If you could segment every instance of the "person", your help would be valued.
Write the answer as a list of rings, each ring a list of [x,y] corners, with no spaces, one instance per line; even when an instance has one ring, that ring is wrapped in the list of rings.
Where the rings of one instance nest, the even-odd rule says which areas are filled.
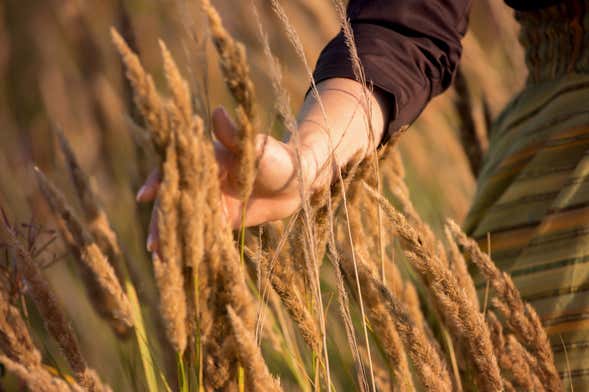
[[[489,147],[478,180],[475,198],[465,223],[465,231],[479,240],[491,235],[493,258],[500,268],[510,273],[523,296],[538,312],[548,332],[561,378],[577,390],[589,390],[589,250],[589,110],[589,25],[588,0],[507,0],[521,26],[521,41],[525,49],[529,75],[526,85],[496,120],[490,135]],[[285,143],[269,137],[264,145],[253,193],[246,209],[246,226],[287,217],[300,207],[299,168],[305,192],[311,193],[334,180],[335,168],[342,167],[358,154],[365,156],[379,143],[385,143],[394,132],[413,122],[430,100],[451,85],[461,54],[461,40],[467,28],[471,0],[350,0],[347,10],[367,82],[373,87],[368,93],[369,105],[365,105],[364,86],[355,79],[345,38],[342,32],[327,44],[318,59],[314,74],[322,107],[313,94],[307,94],[298,116],[298,137],[301,166],[295,164],[295,137]],[[220,170],[225,211],[234,228],[240,227],[242,209],[236,195],[237,185],[231,174],[236,168],[236,128],[225,111],[219,107],[212,114],[216,154]],[[136,199],[142,202],[154,200],[160,179],[155,171],[140,190]],[[158,246],[153,230],[148,239],[148,248],[154,251]]]

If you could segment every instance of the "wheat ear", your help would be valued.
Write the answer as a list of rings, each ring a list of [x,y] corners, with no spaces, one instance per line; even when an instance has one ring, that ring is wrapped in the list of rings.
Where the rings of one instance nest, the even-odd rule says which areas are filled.
[[[74,377],[80,386],[92,392],[104,392],[111,391],[109,387],[103,384],[94,371],[88,367],[86,360],[82,354],[76,337],[73,330],[48,283],[41,272],[28,249],[23,245],[9,225],[4,216],[2,222],[9,246],[15,250],[19,258],[18,268],[28,285],[28,291],[42,317],[47,329],[57,342],[68,362],[74,374]]]
[[[27,388],[32,391],[41,392],[83,392],[83,390],[77,383],[67,382],[59,378],[55,377],[45,368],[40,365],[34,366],[26,366],[18,362],[11,359],[4,355],[0,355],[0,363],[5,367],[7,371],[13,374],[25,383]]]
[[[523,390],[530,391],[544,391],[543,386],[539,389],[535,384],[534,379],[538,380],[533,369],[530,368],[524,348],[518,343],[513,341],[513,335],[509,335],[509,344],[504,334],[503,327],[492,310],[487,313],[487,319],[495,353],[501,368],[506,373],[503,377],[510,377],[515,385]]]
[[[221,69],[224,76],[225,82],[237,104],[236,116],[239,133],[238,138],[239,174],[238,178],[240,193],[240,199],[247,203],[252,190],[255,178],[256,156],[256,121],[254,84],[251,78],[244,45],[233,38],[225,28],[222,23],[221,17],[209,0],[201,0],[202,8],[207,16],[213,41],[219,55]]]
[[[232,308],[228,305],[227,312],[237,347],[235,349],[235,354],[246,372],[246,379],[249,391],[258,392],[266,391],[271,392],[283,391],[279,384],[271,375],[265,363],[260,349],[256,344],[253,334],[247,329],[242,321]]]
[[[367,191],[382,206],[385,213],[393,224],[402,241],[406,257],[430,289],[439,310],[449,327],[451,333],[464,347],[476,370],[475,377],[480,390],[496,392],[502,389],[502,382],[498,365],[493,350],[488,329],[481,314],[467,296],[465,291],[460,287],[455,276],[441,257],[443,253],[436,250],[440,248],[431,242],[431,231],[418,230],[409,224],[404,215],[395,210],[387,200],[370,187],[365,185]],[[418,229],[424,228],[421,224]]]
[[[184,289],[184,280],[181,263],[182,252],[178,236],[178,230],[179,220],[177,207],[179,198],[179,177],[175,138],[173,134],[166,149],[166,157],[163,167],[163,180],[159,191],[156,209],[158,230],[160,241],[160,253],[153,255],[154,269],[157,284],[160,294],[160,308],[166,327],[167,336],[175,351],[182,355],[186,347],[187,334],[186,329],[186,301]]]
[[[466,262],[455,241],[449,228],[445,225],[444,232],[447,243],[447,255],[450,268],[454,271],[460,287],[464,288],[469,298],[475,306],[476,308],[480,308],[477,294],[474,282],[468,270]]]
[[[362,285],[362,291],[366,309],[373,329],[380,342],[393,371],[394,377],[400,388],[407,391],[415,390],[406,354],[404,345],[398,331],[398,326],[393,319],[395,315],[391,314],[387,308],[381,294],[379,286],[375,284],[375,278],[377,275],[373,267],[369,265],[367,256],[359,252],[357,256],[358,270]],[[347,271],[348,280],[354,276],[349,274],[351,273],[352,261],[350,256],[342,258],[342,265]],[[445,376],[442,365],[439,367],[440,373]],[[414,324],[413,319],[410,323]],[[422,338],[422,335],[416,336]]]
[[[118,50],[126,69],[126,75],[133,89],[135,103],[146,122],[151,132],[154,145],[159,154],[163,155],[171,133],[168,115],[165,105],[158,93],[152,78],[143,68],[138,57],[129,47],[125,41],[115,29],[111,27],[111,34],[113,42]]]
[[[111,323],[115,332],[124,335],[132,328],[132,320],[130,306],[128,299],[122,288],[114,270],[84,225],[69,206],[64,196],[54,185],[36,166],[34,171],[41,191],[53,211],[67,227],[67,231],[79,256],[78,261],[83,271],[90,297],[99,310]]]
[[[453,388],[445,361],[438,354],[437,350],[423,333],[421,329],[416,327],[405,305],[396,298],[366,264],[360,257],[356,262],[358,277],[367,296],[366,303],[374,305],[369,310],[369,315],[379,315],[384,311],[391,315],[383,320],[384,328],[391,329],[390,322],[399,334],[421,380],[426,390],[431,391],[449,391]],[[341,264],[342,268],[348,279],[354,281],[353,261],[343,258]],[[377,309],[379,305],[385,308],[381,310]],[[394,356],[398,356],[398,353],[390,353]]]
[[[246,253],[247,257],[259,264],[262,271],[262,276],[268,277],[273,288],[280,298],[283,305],[297,326],[303,338],[310,348],[316,352],[320,349],[321,341],[317,325],[309,312],[297,287],[292,285],[295,272],[281,261],[271,264],[272,257],[262,254],[260,255],[246,248]]]
[[[562,384],[554,363],[553,355],[547,335],[535,310],[521,298],[521,295],[509,275],[499,270],[487,254],[481,251],[475,241],[467,237],[454,222],[449,221],[448,225],[457,242],[468,255],[471,260],[488,280],[495,291],[494,305],[501,313],[505,317],[507,325],[524,345],[538,360],[539,372],[538,376],[548,391],[562,391]]]

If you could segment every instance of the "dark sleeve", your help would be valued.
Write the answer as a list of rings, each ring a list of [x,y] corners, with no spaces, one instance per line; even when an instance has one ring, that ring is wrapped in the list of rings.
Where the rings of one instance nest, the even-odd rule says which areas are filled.
[[[505,3],[509,6],[519,11],[529,11],[536,10],[554,5],[558,3],[563,2],[563,0],[536,0],[532,1],[528,0],[505,0]]]
[[[467,29],[470,0],[350,0],[347,11],[354,34],[359,57],[365,72],[367,82],[389,94],[391,105],[391,123],[388,131],[394,131],[403,125],[412,123],[431,98],[445,90],[450,85],[460,58],[462,47],[460,41]],[[316,65],[314,76],[317,82],[330,78],[339,77],[355,79],[348,50],[341,31],[323,50]]]

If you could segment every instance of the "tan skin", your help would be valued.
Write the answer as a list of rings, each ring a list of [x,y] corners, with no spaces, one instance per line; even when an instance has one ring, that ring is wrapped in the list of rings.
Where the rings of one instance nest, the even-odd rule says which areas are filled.
[[[347,79],[334,78],[323,81],[317,87],[323,109],[312,94],[308,94],[298,116],[297,141],[294,135],[286,143],[269,136],[259,135],[257,141],[259,165],[252,195],[246,209],[245,226],[251,226],[288,217],[301,206],[301,188],[299,178],[302,178],[304,193],[308,194],[334,180],[336,171],[358,153],[364,156],[374,148],[374,141],[381,140],[389,114],[385,95],[377,92],[364,91],[360,83]],[[213,110],[212,119],[216,160],[218,164],[225,215],[235,230],[241,226],[242,203],[237,197],[237,179],[233,173],[237,173],[238,162],[236,141],[237,129],[225,110],[220,107]],[[155,169],[137,194],[137,202],[151,202],[156,199],[161,177],[159,171]],[[148,251],[158,251],[157,224],[153,214],[147,244]],[[368,126],[366,96],[369,102],[371,127]],[[297,161],[297,149],[300,154],[300,167]]]

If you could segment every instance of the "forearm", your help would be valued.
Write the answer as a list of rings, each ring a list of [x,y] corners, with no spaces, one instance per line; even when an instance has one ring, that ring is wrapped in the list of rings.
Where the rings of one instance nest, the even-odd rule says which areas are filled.
[[[354,80],[341,78],[331,78],[318,84],[320,103],[312,92],[309,93],[298,116],[298,137],[299,149],[303,161],[307,186],[312,190],[318,189],[333,181],[336,169],[345,166],[354,156],[365,157],[381,141],[385,128],[388,123],[389,107],[385,94],[379,92],[363,91],[363,86]],[[288,143],[293,144],[297,142],[293,135]]]
[[[347,14],[353,32],[357,55],[363,69],[366,81],[387,93],[391,100],[391,120],[390,129],[395,130],[412,123],[431,99],[449,87],[459,61],[462,48],[460,41],[466,31],[468,20],[468,12],[472,0],[405,0],[349,0]],[[333,78],[356,78],[346,38],[342,31],[323,49],[318,59],[314,73],[314,78],[317,82]]]

